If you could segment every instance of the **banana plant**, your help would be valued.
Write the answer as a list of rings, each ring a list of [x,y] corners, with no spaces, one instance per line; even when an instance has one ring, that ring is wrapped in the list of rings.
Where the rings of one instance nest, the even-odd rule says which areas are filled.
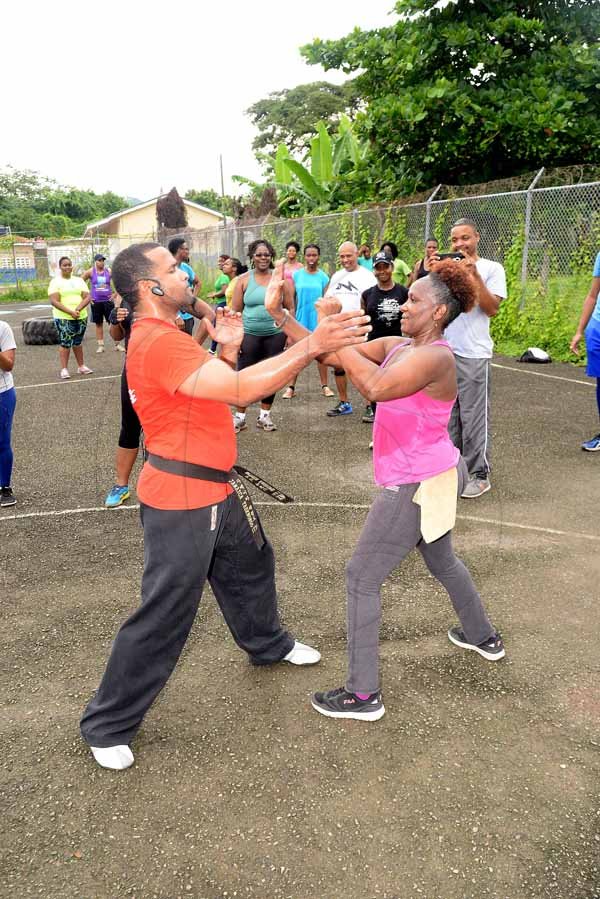
[[[332,138],[329,134],[324,123],[320,121],[317,126],[317,133],[311,142],[310,155],[310,167],[292,158],[283,144],[278,147],[277,158],[276,179],[281,182],[285,176],[285,168],[295,177],[295,181],[287,182],[292,192],[301,188],[303,195],[307,195],[319,209],[325,210],[335,207],[337,194],[342,186],[342,176],[352,168],[359,164],[364,156],[364,149],[354,134],[351,121],[344,114],[340,119],[337,134]]]
[[[316,134],[311,141],[309,157],[304,164],[290,156],[287,146],[282,143],[278,146],[275,157],[263,157],[273,172],[273,176],[264,186],[276,187],[278,193],[279,206],[283,210],[290,206],[300,207],[302,212],[327,211],[336,207],[339,193],[343,186],[343,177],[361,162],[365,155],[365,147],[356,139],[350,119],[345,115],[341,115],[337,133],[332,139],[323,121],[316,125]],[[256,191],[259,186],[255,182],[236,176],[235,180],[249,185]]]

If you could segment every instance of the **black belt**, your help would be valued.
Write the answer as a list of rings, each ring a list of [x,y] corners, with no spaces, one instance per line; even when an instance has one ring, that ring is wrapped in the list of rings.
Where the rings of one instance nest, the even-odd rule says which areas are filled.
[[[260,549],[266,541],[249,493],[241,479],[243,477],[259,489],[281,503],[290,503],[294,501],[292,497],[281,491],[243,466],[235,465],[231,470],[227,471],[216,469],[206,466],[174,459],[168,459],[146,451],[145,458],[152,467],[170,474],[213,482],[230,484],[236,493],[243,509],[253,536]]]

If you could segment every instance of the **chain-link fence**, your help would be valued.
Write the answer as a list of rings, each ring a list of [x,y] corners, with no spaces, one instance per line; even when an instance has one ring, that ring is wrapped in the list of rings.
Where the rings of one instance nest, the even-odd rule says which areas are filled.
[[[410,265],[423,256],[426,238],[436,237],[442,251],[450,250],[450,229],[459,218],[470,218],[476,222],[481,234],[479,254],[511,266],[512,283],[520,283],[524,296],[532,286],[537,293],[547,287],[550,279],[582,274],[588,277],[596,253],[600,250],[600,181],[544,187],[542,169],[527,188],[461,196],[443,196],[454,190],[440,185],[426,201],[342,212],[335,214],[228,227],[186,234],[192,257],[201,267],[209,270],[215,267],[218,254],[224,252],[246,261],[248,244],[260,236],[272,242],[278,256],[283,255],[287,241],[295,240],[302,246],[313,241],[320,246],[322,266],[331,274],[338,266],[337,253],[339,245],[346,240],[368,244],[374,252],[386,241],[393,241],[398,247],[400,256]]]
[[[474,193],[474,187],[455,188],[439,185],[427,199],[325,215],[250,224],[241,224],[160,234],[164,244],[172,234],[184,233],[189,246],[192,263],[205,283],[210,283],[215,274],[218,254],[226,253],[247,262],[247,246],[258,237],[267,238],[273,245],[278,255],[283,255],[288,240],[295,240],[302,246],[314,242],[320,246],[322,266],[330,273],[337,269],[337,248],[345,240],[368,244],[374,252],[385,241],[392,241],[398,246],[401,257],[410,265],[423,256],[425,240],[430,236],[437,237],[442,252],[448,250],[451,226],[457,219],[467,217],[475,220],[481,234],[480,255],[505,263],[510,270],[512,284],[520,284],[524,298],[534,286],[533,295],[544,289],[550,280],[589,272],[595,255],[600,249],[600,180],[585,180],[580,183],[556,184],[556,173],[573,170],[555,170],[551,180],[541,171],[533,178],[510,183],[511,189],[501,190],[502,182],[495,184],[493,192]],[[148,235],[101,235],[90,238],[41,241],[28,241],[22,237],[0,238],[0,287],[19,285],[33,280],[41,281],[55,274],[60,256],[71,256],[76,272],[90,267],[95,253],[103,252],[110,262],[122,248],[138,240],[148,240]],[[545,187],[545,178],[554,183]]]

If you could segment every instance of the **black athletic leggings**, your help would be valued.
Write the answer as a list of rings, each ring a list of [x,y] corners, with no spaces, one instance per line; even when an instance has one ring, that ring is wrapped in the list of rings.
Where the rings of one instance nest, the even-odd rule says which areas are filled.
[[[124,366],[121,377],[121,428],[118,443],[119,447],[127,449],[138,449],[140,441],[141,429],[140,421],[132,405],[129,393],[126,371],[126,366]]]
[[[280,332],[272,335],[260,336],[245,334],[242,343],[240,353],[238,360],[237,370],[240,371],[262,360],[273,357],[280,354],[283,350],[286,342],[286,335]],[[270,405],[274,402],[275,393],[262,399],[261,402]]]

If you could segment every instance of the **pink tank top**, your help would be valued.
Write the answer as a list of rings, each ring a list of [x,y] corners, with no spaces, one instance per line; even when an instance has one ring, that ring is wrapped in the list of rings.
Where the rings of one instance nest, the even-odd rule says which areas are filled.
[[[302,264],[298,262],[292,264],[285,262],[283,272],[284,278],[286,278],[293,284],[294,282],[293,277],[295,272],[303,268]]]
[[[432,398],[422,389],[411,396],[377,403],[374,427],[374,439],[373,456],[375,482],[381,486],[391,486],[418,483],[457,466],[460,451],[453,445],[448,433],[448,424],[454,401],[443,401]],[[385,366],[392,356],[405,345],[401,344],[385,357],[381,367]],[[438,339],[431,345],[442,345],[452,352],[448,342]]]

